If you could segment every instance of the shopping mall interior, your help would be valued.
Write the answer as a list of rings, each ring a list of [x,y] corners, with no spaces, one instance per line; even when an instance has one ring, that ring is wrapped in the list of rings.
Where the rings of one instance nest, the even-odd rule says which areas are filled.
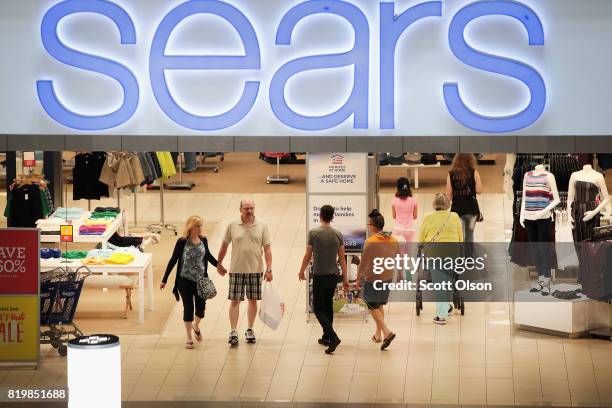
[[[306,154],[285,157],[277,169],[275,160],[264,161],[259,152],[198,156],[196,170],[164,177],[165,189],[140,187],[112,191],[112,197],[74,200],[74,187],[83,176],[73,169],[76,157],[86,152],[63,152],[63,208],[122,208],[122,233],[145,237],[144,252],[151,254],[152,266],[130,291],[133,310],[126,310],[126,289],[85,284],[73,322],[86,334],[103,333],[119,335],[121,347],[121,392],[123,401],[191,401],[302,402],[533,406],[612,406],[612,342],[580,333],[576,335],[522,327],[516,324],[512,302],[466,302],[464,315],[453,310],[446,326],[431,324],[435,306],[427,301],[418,317],[413,302],[390,302],[385,309],[387,321],[398,337],[385,352],[372,340],[373,322],[366,314],[338,317],[334,324],[343,342],[333,355],[327,355],[318,343],[321,328],[308,312],[307,285],[297,279],[306,244],[308,219]],[[239,326],[240,346],[228,347],[228,279],[212,271],[211,275],[220,295],[207,302],[202,326],[203,340],[186,350],[181,306],[168,288],[160,292],[159,285],[176,240],[173,225],[180,234],[189,215],[204,217],[203,231],[214,255],[218,253],[227,224],[238,218],[241,199],[254,199],[256,218],[268,224],[272,241],[274,288],[285,305],[284,317],[275,331],[257,319],[254,329],[257,334],[256,344],[244,344],[242,334],[246,327],[246,307],[241,308]],[[520,155],[501,154],[480,154],[478,168],[484,186],[478,199],[484,220],[475,227],[475,242],[510,243],[516,221],[514,176],[519,169],[518,163],[543,164],[557,177],[560,193],[567,189],[567,162],[575,172],[587,164],[604,173],[608,191],[612,191],[612,176],[605,171],[601,156],[566,154]],[[439,153],[431,164],[415,169],[400,165],[380,165],[377,170],[378,206],[390,229],[393,224],[391,204],[399,177],[409,177],[418,206],[417,229],[425,215],[431,211],[434,194],[446,191],[446,180],[450,165],[448,158]],[[65,387],[67,383],[67,363],[56,347],[44,343],[38,369],[0,368],[0,389]],[[89,251],[95,246],[90,242],[63,243],[61,249]],[[42,167],[27,168],[21,165],[21,154],[17,152],[17,173],[40,174]],[[266,178],[277,173],[288,176],[288,183],[266,183]],[[524,267],[518,280],[528,285],[532,271]],[[575,283],[575,274],[559,276],[561,282]],[[6,191],[0,195],[0,206],[6,207]],[[60,247],[43,239],[43,248]],[[143,322],[139,315],[147,291]],[[609,303],[599,302],[608,307],[608,324],[612,319]],[[558,216],[565,210],[566,203],[561,203]]]

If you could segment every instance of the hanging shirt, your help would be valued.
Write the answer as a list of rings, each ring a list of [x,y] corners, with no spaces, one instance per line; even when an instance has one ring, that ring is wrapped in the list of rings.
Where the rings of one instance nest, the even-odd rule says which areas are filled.
[[[75,164],[72,172],[73,176],[73,200],[87,199],[90,200],[98,200],[103,197],[109,197],[109,193],[108,186],[101,182],[99,180],[106,158],[105,152],[94,152],[90,153],[82,153],[75,156]]]

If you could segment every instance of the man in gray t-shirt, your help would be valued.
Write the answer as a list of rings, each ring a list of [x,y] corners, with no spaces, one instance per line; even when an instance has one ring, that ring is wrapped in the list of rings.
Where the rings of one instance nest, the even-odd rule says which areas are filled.
[[[344,243],[342,234],[331,226],[334,214],[334,208],[328,205],[323,205],[320,210],[320,226],[309,231],[306,252],[298,275],[300,280],[306,280],[305,271],[312,258],[313,260],[313,306],[314,312],[323,330],[323,335],[318,344],[329,347],[324,351],[328,354],[333,353],[341,341],[333,329],[333,299],[337,283],[337,264],[341,265],[344,290],[348,290],[348,279]]]

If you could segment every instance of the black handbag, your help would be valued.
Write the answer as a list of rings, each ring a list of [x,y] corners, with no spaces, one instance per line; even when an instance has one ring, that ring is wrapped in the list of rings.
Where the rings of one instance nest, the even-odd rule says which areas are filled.
[[[217,291],[215,286],[211,279],[207,276],[199,275],[196,283],[197,287],[198,296],[205,300],[212,299],[217,295]]]

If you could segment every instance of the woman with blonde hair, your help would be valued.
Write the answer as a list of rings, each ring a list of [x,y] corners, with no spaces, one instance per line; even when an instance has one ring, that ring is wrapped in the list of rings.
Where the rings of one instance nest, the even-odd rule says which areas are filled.
[[[459,243],[463,241],[463,232],[459,217],[456,213],[449,211],[450,203],[448,196],[443,193],[437,193],[433,202],[434,212],[426,215],[422,223],[419,234],[419,245],[424,248],[424,257],[443,260],[449,257],[454,258],[461,256],[461,249],[458,244],[454,245],[447,243]],[[452,291],[438,290],[435,293],[436,301],[436,315],[433,320],[434,323],[442,325],[446,324],[448,315],[453,308],[449,306]],[[441,262],[433,261],[434,266],[430,269],[432,282],[440,284],[452,281],[454,270],[444,269]]]
[[[202,341],[202,335],[199,326],[205,310],[205,300],[198,295],[197,282],[200,277],[208,277],[207,267],[208,262],[217,268],[217,261],[208,248],[207,238],[202,235],[203,218],[195,215],[188,218],[181,238],[177,240],[172,256],[168,263],[164,276],[160,285],[160,289],[164,289],[170,274],[178,262],[175,284],[172,291],[178,302],[180,297],[184,308],[183,317],[187,338],[185,347],[193,350],[192,330],[197,341]]]

